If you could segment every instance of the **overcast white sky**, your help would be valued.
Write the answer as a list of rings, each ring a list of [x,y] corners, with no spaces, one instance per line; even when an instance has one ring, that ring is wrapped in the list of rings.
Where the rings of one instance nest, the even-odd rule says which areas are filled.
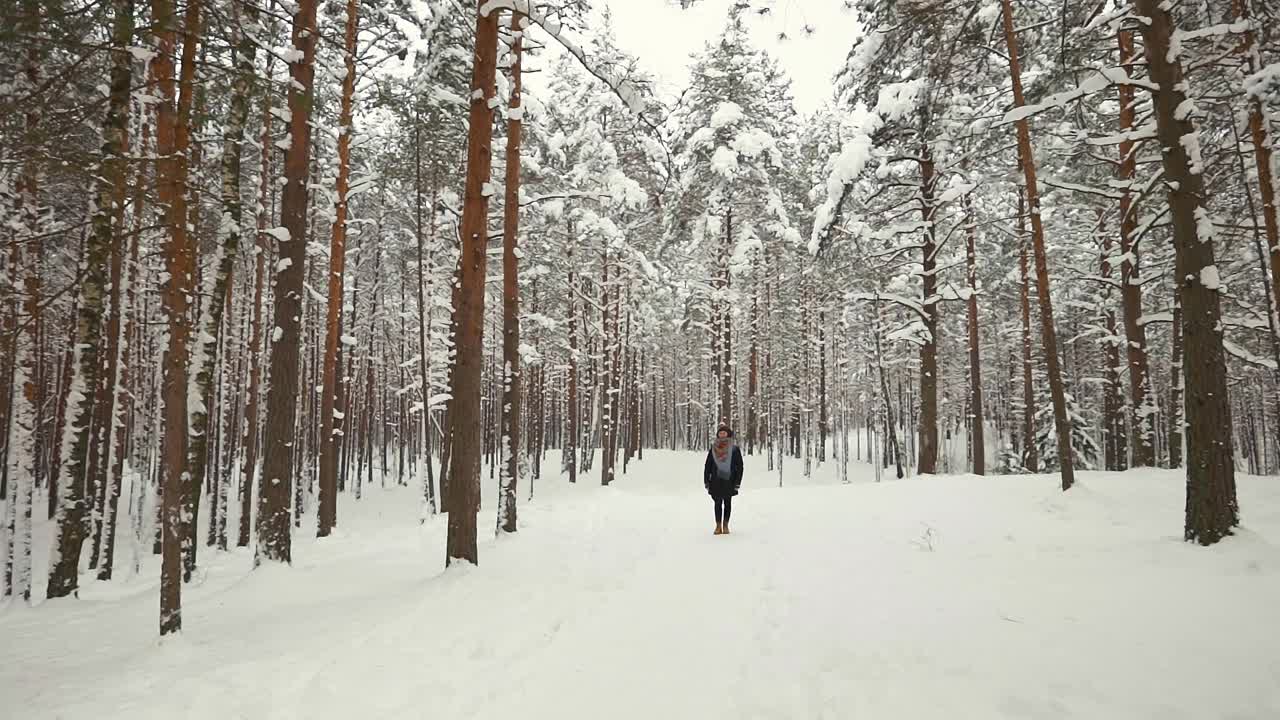
[[[770,7],[769,15],[754,16],[751,25],[755,43],[778,59],[792,81],[792,90],[797,109],[806,114],[831,97],[833,72],[842,64],[851,44],[854,24],[853,15],[844,9],[843,0],[755,0],[753,8]],[[618,40],[623,49],[638,57],[642,66],[660,79],[660,92],[664,98],[675,95],[686,84],[691,53],[699,51],[704,43],[716,38],[723,27],[731,0],[700,0],[687,10],[682,10],[676,0],[605,0],[612,10]],[[785,33],[789,39],[780,41],[779,33]],[[806,24],[814,29],[812,33],[805,33]]]

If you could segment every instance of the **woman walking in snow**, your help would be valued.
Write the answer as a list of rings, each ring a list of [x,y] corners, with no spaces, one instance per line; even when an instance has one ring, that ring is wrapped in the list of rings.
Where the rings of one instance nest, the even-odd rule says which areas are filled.
[[[721,426],[717,432],[717,436],[707,456],[704,466],[704,485],[713,499],[716,522],[715,535],[728,534],[732,501],[732,497],[738,493],[744,471],[742,455],[735,442],[733,431],[726,426]]]

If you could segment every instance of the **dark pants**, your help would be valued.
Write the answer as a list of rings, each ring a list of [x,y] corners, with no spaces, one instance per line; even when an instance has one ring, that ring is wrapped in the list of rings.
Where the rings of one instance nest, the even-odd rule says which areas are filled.
[[[732,500],[732,496],[713,496],[715,515],[717,524],[723,523],[727,524],[730,519]]]

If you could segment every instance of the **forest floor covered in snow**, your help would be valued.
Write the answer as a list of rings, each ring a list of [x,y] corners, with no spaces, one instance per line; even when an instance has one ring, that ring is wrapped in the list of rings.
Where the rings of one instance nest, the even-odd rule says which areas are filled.
[[[483,510],[480,566],[443,569],[445,516],[419,524],[418,489],[370,488],[360,502],[342,496],[337,536],[317,542],[310,517],[295,537],[293,566],[253,569],[251,552],[217,553],[202,547],[200,576],[184,592],[184,632],[174,639],[157,639],[158,562],[149,556],[140,573],[102,584],[85,575],[81,598],[0,608],[0,718],[207,718],[211,719],[540,718],[679,719],[1020,718],[1275,720],[1280,704],[1280,478],[1239,478],[1244,526],[1237,536],[1207,550],[1181,542],[1183,479],[1177,472],[1082,473],[1077,487],[1064,495],[1052,476],[941,476],[874,482],[868,465],[851,466],[852,485],[836,483],[831,463],[809,480],[791,463],[785,488],[751,456],[729,536],[714,537],[711,506],[699,483],[701,455],[653,452],[610,488],[544,477],[532,502],[521,502],[519,534],[494,540],[490,499]]]

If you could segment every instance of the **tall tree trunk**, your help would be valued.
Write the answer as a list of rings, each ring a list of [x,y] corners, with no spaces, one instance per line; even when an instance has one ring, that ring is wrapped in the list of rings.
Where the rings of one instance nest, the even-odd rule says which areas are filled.
[[[566,221],[567,236],[566,251],[568,274],[567,312],[568,316],[568,338],[567,419],[568,426],[562,451],[562,465],[567,465],[569,482],[575,484],[577,473],[577,454],[580,435],[580,414],[578,392],[578,366],[577,281],[575,276],[574,251],[575,241],[571,219]]]
[[[351,141],[353,131],[352,108],[356,72],[355,61],[358,14],[358,0],[347,0],[347,14],[345,30],[345,59],[346,71],[342,88],[338,145],[338,173],[336,183],[337,202],[331,239],[325,340],[322,375],[320,436],[318,537],[327,537],[336,523],[337,485],[337,463],[341,430],[334,425],[337,356],[339,351],[340,321],[344,287],[346,226],[347,221]]]
[[[732,228],[732,207],[726,211],[725,224],[724,245],[718,258],[719,267],[719,297],[717,303],[719,326],[717,330],[719,334],[719,350],[718,365],[719,369],[720,423],[732,426],[732,374],[731,329],[730,279],[729,260],[733,253]]]
[[[902,463],[902,457],[896,433],[896,421],[893,411],[887,375],[883,357],[881,335],[881,310],[879,292],[875,294],[874,315],[875,321],[873,331],[875,342],[875,359],[879,376],[880,394],[880,401],[884,414],[885,427],[887,432],[887,443],[889,452],[892,456],[896,471],[896,477],[901,480],[904,475]]]
[[[818,421],[819,439],[817,450],[817,458],[820,463],[826,461],[826,447],[828,432],[828,397],[826,357],[827,353],[826,344],[826,313],[824,300],[818,311],[817,334],[817,350],[819,362],[818,372],[819,398],[819,417]]]
[[[446,402],[444,412],[444,424],[441,454],[440,485],[441,510],[448,513],[452,495],[450,488],[450,480],[453,470],[454,429],[453,420],[457,394],[456,381],[459,335],[459,319],[462,301],[461,288],[462,257],[461,251],[450,280],[451,304],[447,380],[449,398]]]
[[[610,481],[616,478],[618,444],[622,428],[622,420],[621,411],[624,406],[622,357],[626,351],[627,344],[622,332],[621,316],[623,289],[620,283],[623,279],[621,267],[617,265],[615,257],[615,284],[612,294],[612,342],[609,348],[609,361],[611,365],[610,380],[608,391],[610,399],[609,410],[611,414],[609,444],[602,450],[609,455]]]
[[[126,249],[124,245],[124,210],[126,198],[126,174],[123,157],[104,158],[104,170],[114,189],[111,206],[111,220],[113,228],[110,244],[110,294],[107,324],[105,332],[106,348],[105,372],[100,378],[94,409],[95,436],[98,441],[97,462],[92,465],[95,476],[89,484],[97,493],[90,568],[97,569],[102,561],[103,537],[114,533],[114,522],[122,478],[111,470],[115,463],[110,451],[116,447],[115,436],[123,432],[123,425],[118,422],[120,395],[121,350],[127,343],[122,340],[122,281]],[[119,4],[113,24],[111,83],[108,103],[122,109],[125,117],[112,120],[118,124],[120,149],[128,148],[128,113],[131,76],[131,56],[128,51],[133,31],[133,2],[128,0]]]
[[[152,0],[158,55],[154,62],[161,96],[157,119],[157,169],[160,198],[169,232],[164,251],[166,279],[162,296],[169,332],[163,363],[163,428],[161,441],[162,529],[162,561],[160,631],[162,635],[181,630],[181,546],[188,539],[183,536],[185,496],[187,492],[188,392],[188,345],[190,336],[189,303],[194,289],[195,249],[188,233],[187,180],[187,156],[200,5],[198,0],[189,1],[183,23],[182,64],[175,107],[172,57],[177,44],[177,24],[172,4],[166,0]]]
[[[262,323],[266,257],[268,250],[265,244],[265,232],[269,217],[268,193],[271,165],[270,159],[271,105],[269,98],[263,97],[260,144],[261,149],[254,256],[255,269],[250,332],[248,347],[250,369],[245,418],[245,456],[239,488],[240,514],[236,547],[246,547],[250,544],[253,486],[260,445],[259,412],[262,341]],[[268,76],[272,62],[268,60]]]
[[[36,485],[41,481],[43,448],[41,362],[40,264],[42,243],[39,198],[41,168],[35,154],[27,149],[15,185],[14,220],[5,219],[10,243],[9,289],[16,297],[6,299],[4,338],[4,377],[9,381],[3,392],[4,405],[3,420],[4,446],[0,498],[9,498],[5,534],[7,549],[3,582],[0,586],[0,597],[17,593],[29,600],[31,584],[32,510]],[[19,92],[35,92],[39,84],[42,49],[38,40],[41,27],[40,4],[30,0],[24,4],[19,31],[28,35],[29,43],[21,72],[12,79]],[[32,103],[23,112],[23,131],[28,134],[38,132],[41,116]],[[50,516],[57,493],[50,483]]]
[[[1033,356],[1030,302],[1029,237],[1025,225],[1025,203],[1023,191],[1019,188],[1018,203],[1019,233],[1020,238],[1019,255],[1020,279],[1020,312],[1022,324],[1021,346],[1022,350],[1023,410],[1023,465],[1030,472],[1037,472],[1039,468],[1038,446],[1036,442],[1035,423],[1035,394],[1033,382]]]
[[[1106,470],[1123,470],[1127,468],[1128,450],[1126,444],[1126,432],[1119,346],[1121,340],[1117,333],[1116,320],[1109,286],[1103,298],[1102,320],[1107,334],[1103,346],[1104,371],[1103,396],[1104,461]],[[1107,281],[1114,275],[1111,259],[1112,235],[1104,226],[1104,213],[1098,210],[1098,233],[1101,237],[1101,277]]]
[[[750,338],[748,382],[747,433],[747,451],[749,455],[754,453],[756,445],[760,442],[758,426],[760,421],[759,416],[760,395],[759,384],[760,295],[761,281],[761,264],[760,255],[758,251],[753,259],[755,281],[753,287],[750,327]]]
[[[1181,293],[1175,288],[1173,295],[1172,326],[1171,333],[1170,400],[1167,442],[1170,468],[1178,468],[1183,466],[1183,440],[1185,433],[1185,412],[1183,367],[1184,363],[1184,348]]]
[[[311,111],[314,104],[313,84],[315,51],[318,33],[316,22],[316,0],[299,0],[293,17],[292,44],[297,54],[291,64],[288,98],[289,118],[289,140],[284,159],[285,182],[281,198],[280,222],[282,229],[274,234],[280,245],[276,276],[273,316],[273,344],[271,348],[266,403],[266,424],[263,440],[263,468],[260,479],[260,516],[258,520],[258,545],[255,561],[291,562],[290,493],[294,479],[295,418],[297,403],[307,220],[306,216],[311,145]]]
[[[920,194],[924,229],[921,264],[923,322],[926,335],[919,350],[921,380],[920,385],[921,391],[919,425],[919,450],[918,473],[928,474],[937,473],[938,445],[937,364],[938,328],[936,260],[937,249],[935,221],[936,217],[935,186],[937,181],[935,164],[927,143],[921,150],[920,170],[921,174]]]
[[[106,573],[99,573],[99,579],[109,579],[111,559],[103,557],[104,546],[113,549],[116,514],[122,481],[121,473],[117,471],[117,449],[123,446],[116,439],[123,434],[124,425],[120,410],[123,404],[123,392],[121,388],[122,354],[128,342],[123,337],[122,301],[126,248],[124,244],[124,209],[126,197],[126,173],[123,157],[108,158],[104,169],[114,187],[112,210],[113,233],[111,239],[110,296],[106,336],[107,345],[106,372],[100,383],[102,391],[95,407],[95,417],[99,426],[98,435],[102,443],[102,459],[98,465],[98,477],[94,485],[100,489],[100,518],[95,524],[92,567],[107,565]],[[113,26],[113,43],[114,49],[109,103],[124,109],[127,116],[131,77],[131,58],[128,49],[133,30],[133,0],[124,0],[118,5]],[[120,148],[128,148],[127,117],[120,119]]]
[[[13,351],[6,449],[6,470],[10,483],[6,530],[7,547],[3,582],[0,586],[0,597],[18,595],[25,601],[30,601],[32,584],[33,510],[37,468],[39,462],[36,419],[40,398],[36,344],[36,330],[41,311],[41,289],[40,270],[41,248],[38,199],[38,171],[34,162],[29,162],[23,168],[18,185],[18,232],[14,233],[10,249],[10,269],[11,287],[16,291],[21,277],[21,321],[10,315],[5,330],[10,333]],[[29,3],[25,10],[30,15],[32,27],[38,27],[39,10],[35,3]],[[33,87],[37,77],[33,60],[24,74]],[[28,131],[34,127],[34,113],[27,113]],[[95,219],[110,208],[109,203],[100,209]],[[117,31],[120,14],[117,9]]]
[[[1173,228],[1177,278],[1182,306],[1183,359],[1187,414],[1187,473],[1185,539],[1208,546],[1231,534],[1238,521],[1229,400],[1221,321],[1218,269],[1215,264],[1212,224],[1206,221],[1206,202],[1198,135],[1192,113],[1187,111],[1186,82],[1172,37],[1175,27],[1166,6],[1158,0],[1134,0],[1134,9],[1150,21],[1141,25],[1150,78],[1159,90],[1152,91],[1158,140],[1164,150],[1162,157]]]
[[[124,303],[127,320],[120,348],[119,375],[116,385],[116,413],[120,427],[114,435],[110,481],[113,495],[109,499],[104,520],[104,536],[98,574],[98,580],[110,580],[113,574],[115,541],[118,524],[118,500],[123,481],[125,457],[128,451],[135,395],[128,391],[133,375],[141,375],[133,366],[141,355],[137,350],[136,334],[138,325],[137,284],[139,261],[139,233],[135,230],[140,224],[141,204],[134,206],[135,229],[129,240],[129,255],[122,270],[123,282],[126,286]],[[146,486],[138,474],[136,482],[141,486]],[[141,515],[140,503],[136,514]],[[145,148],[145,135],[142,143]]]
[[[498,500],[498,530],[512,534],[517,528],[516,492],[521,462],[520,443],[521,391],[519,298],[517,249],[519,225],[520,160],[522,116],[521,96],[522,24],[524,17],[519,11],[512,11],[510,23],[512,34],[510,76],[511,83],[506,154],[503,241],[503,337],[504,383],[502,394],[501,421],[502,460],[504,464],[501,496]]]
[[[12,428],[12,412],[14,390],[13,375],[14,371],[15,335],[18,323],[18,308],[12,302],[4,304],[0,311],[4,326],[0,331],[0,376],[7,384],[0,387],[0,402],[0,500],[8,499],[10,475],[8,466],[10,445],[9,440]],[[14,262],[9,262],[7,266],[9,287],[16,287],[20,280]],[[0,589],[7,594],[8,586],[7,579]],[[11,252],[20,250],[15,242]],[[6,556],[6,562],[10,561],[11,556]],[[0,266],[4,258],[0,255]]]
[[[227,297],[241,240],[242,203],[241,198],[241,174],[244,132],[249,110],[249,100],[253,92],[255,71],[254,62],[258,39],[245,30],[258,27],[258,9],[251,3],[242,3],[247,17],[242,20],[240,14],[242,2],[231,2],[231,34],[234,74],[231,89],[230,108],[223,141],[220,185],[222,210],[211,268],[203,279],[195,342],[192,351],[188,396],[196,401],[189,409],[189,438],[187,446],[187,478],[183,514],[183,582],[189,582],[196,566],[199,543],[196,539],[201,492],[204,485],[209,454],[210,408],[213,401],[214,381]]]
[[[58,471],[58,503],[55,520],[57,531],[47,589],[47,598],[65,597],[78,590],[78,568],[82,545],[85,538],[86,486],[93,420],[91,412],[102,363],[100,349],[103,304],[114,225],[113,204],[124,181],[123,169],[128,105],[128,83],[125,79],[123,92],[113,92],[109,95],[102,150],[104,167],[95,187],[96,203],[91,230],[83,255],[85,271],[80,282],[72,366],[73,373],[66,391],[68,401],[65,434],[60,439],[67,466]],[[125,26],[124,10],[117,7],[112,41],[118,48],[130,42],[132,15]],[[23,189],[30,205],[35,198],[34,176],[29,173]],[[28,2],[29,10],[34,22],[38,23],[38,3]],[[36,69],[32,67],[27,70],[28,82],[34,84]],[[112,75],[113,86],[119,78]]]
[[[968,295],[967,302],[967,317],[970,387],[971,440],[973,473],[977,475],[985,475],[985,437],[978,308],[976,236],[977,232],[977,222],[973,212],[971,194],[965,194],[964,201],[967,240],[966,253]]]
[[[610,290],[611,284],[608,246],[606,242],[601,254],[602,272],[599,290],[600,326],[600,337],[599,370],[595,378],[597,392],[600,396],[601,402],[599,418],[601,457],[601,485],[608,485],[612,479],[612,457],[609,451],[611,444],[611,434],[613,430],[611,404],[613,399],[610,392],[613,382],[612,373],[611,352],[612,344],[615,340],[612,332],[610,313],[611,307]]]
[[[77,368],[75,348],[78,335],[79,296],[73,302],[72,315],[78,319],[68,330],[66,339],[68,349],[62,353],[62,362],[58,383],[58,397],[51,443],[51,456],[49,464],[49,490],[47,500],[47,517],[52,520],[56,518],[63,479],[70,470],[62,461],[65,453],[69,448],[65,447],[63,441],[66,437],[69,413],[73,410],[69,391]]]
[[[1121,141],[1119,173],[1122,185],[1120,204],[1121,296],[1126,340],[1126,354],[1130,384],[1130,410],[1132,414],[1133,452],[1133,466],[1143,467],[1155,465],[1155,404],[1152,400],[1145,328],[1141,322],[1142,310],[1142,295],[1139,256],[1137,245],[1138,215],[1133,200],[1133,184],[1136,180],[1136,144],[1130,140]],[[1133,85],[1119,84],[1118,88],[1120,103],[1119,119],[1121,133],[1133,131],[1136,119]],[[1135,60],[1131,33],[1122,30],[1118,35],[1121,63],[1128,67]]]
[[[421,171],[421,117],[415,105],[414,131],[415,177],[415,232],[417,244],[417,302],[419,325],[419,368],[421,379],[422,417],[422,450],[421,455],[426,475],[424,485],[424,499],[433,515],[437,512],[431,456],[432,451],[430,363],[427,352],[431,313],[426,302],[426,277],[428,273],[423,232],[422,184]],[[435,177],[437,164],[433,164],[432,201],[431,205],[430,234],[434,246],[435,224],[435,203],[438,184]]]
[[[1050,292],[1043,222],[1041,216],[1035,163],[1031,145],[1028,119],[1024,117],[1017,121],[1017,132],[1020,163],[1023,171],[1028,210],[1030,214],[1043,347],[1052,401],[1063,491],[1069,489],[1074,482],[1074,458],[1071,421],[1067,411],[1065,389],[1063,385]],[[1002,12],[1005,38],[1009,54],[1014,106],[1019,109],[1025,105],[1016,37],[1013,22],[1011,0],[1002,0]]]
[[[451,474],[446,564],[456,560],[477,563],[476,513],[479,499],[474,489],[478,485],[481,468],[481,427],[480,400],[483,363],[484,315],[488,205],[487,187],[491,172],[493,109],[490,102],[495,100],[495,85],[498,25],[497,13],[483,13],[484,0],[477,0],[477,7],[467,150],[467,167],[461,228],[462,241],[459,322],[453,415],[453,470]]]

